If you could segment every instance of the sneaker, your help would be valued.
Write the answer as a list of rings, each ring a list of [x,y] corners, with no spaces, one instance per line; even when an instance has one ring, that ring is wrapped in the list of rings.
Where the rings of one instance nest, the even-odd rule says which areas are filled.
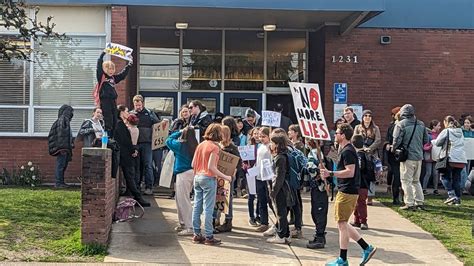
[[[221,244],[221,240],[214,237],[208,238],[206,237],[205,241],[204,242],[205,245],[211,245],[211,246],[215,245],[219,245]]]
[[[287,240],[285,238],[281,238],[277,235],[274,235],[276,236],[267,239],[266,242],[270,243],[281,244],[285,244]]]
[[[368,224],[367,223],[363,223],[360,225],[360,229],[363,230],[368,230],[369,228],[368,229]]]
[[[256,216],[255,221],[258,225],[261,225],[262,224],[260,218],[261,217],[257,217]]]
[[[348,266],[349,264],[347,260],[344,260],[340,257],[339,256],[336,260],[329,262],[324,265],[329,266]]]
[[[250,218],[248,222],[249,225],[253,227],[257,227],[258,225],[255,220],[255,219]]]
[[[268,228],[264,233],[263,231],[263,236],[269,237],[277,235],[276,234],[276,227],[277,226],[273,225],[272,226]]]
[[[428,191],[425,189],[423,189],[422,193],[424,194],[422,195],[426,195],[424,196],[429,195]]]
[[[147,188],[146,190],[145,188],[144,194],[147,195],[153,195],[153,192],[151,188]]]
[[[254,230],[257,232],[266,232],[269,228],[269,226],[267,225],[263,225],[263,224],[261,225]]]
[[[354,227],[360,228],[361,226],[361,224],[360,223],[352,222],[349,224]]]
[[[417,210],[415,206],[411,206],[405,205],[401,207],[400,206],[399,210],[411,211],[415,211]]]
[[[65,183],[60,183],[62,184],[57,184],[56,183],[55,188],[68,188],[71,186]]]
[[[321,249],[325,247],[326,241],[325,236],[315,236],[314,239],[309,241],[306,247],[310,249]]]
[[[396,206],[401,205],[401,203],[399,199],[394,199],[392,202],[393,205],[398,205]]]
[[[439,190],[434,189],[436,190],[433,190],[433,195],[440,195],[438,191]]]
[[[454,202],[455,207],[456,206],[460,206],[461,204],[461,200],[460,199],[456,199]]]
[[[427,211],[426,210],[426,208],[424,204],[419,204],[421,205],[416,205],[417,210]]]
[[[194,234],[192,240],[192,242],[196,244],[200,244],[204,243],[206,239],[200,234],[198,235]]]
[[[448,204],[453,203],[456,199],[456,197],[452,196],[450,197],[448,197],[444,202],[444,204]]]
[[[181,231],[176,234],[179,236],[190,236],[194,234],[194,233],[192,228],[188,228],[188,229],[181,230]]]
[[[174,226],[174,231],[177,232],[179,232],[185,229],[184,225],[179,225],[175,227]]]
[[[303,235],[301,229],[296,229],[296,228],[290,231],[290,237],[293,238],[302,239],[303,237]]]
[[[369,245],[368,248],[362,251],[362,262],[361,260],[360,265],[365,265],[372,257],[375,253],[377,249],[377,248],[371,245]]]

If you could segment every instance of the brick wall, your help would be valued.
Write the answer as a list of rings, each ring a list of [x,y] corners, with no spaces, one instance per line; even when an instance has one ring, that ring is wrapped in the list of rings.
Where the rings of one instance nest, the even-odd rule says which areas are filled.
[[[128,45],[128,14],[126,6],[112,6],[112,10],[111,21],[112,28],[111,41],[114,43],[122,44],[126,46]],[[130,94],[129,81],[127,79],[116,85],[116,90],[118,94],[117,104],[124,104],[130,106],[129,96]],[[119,71],[123,69],[127,63],[127,61],[116,57],[112,57],[112,61],[116,64],[116,70]],[[134,52],[134,58],[136,58],[136,52]],[[132,68],[131,72],[134,70]]]
[[[111,167],[112,169],[111,157],[112,153],[110,149],[90,148],[84,148],[82,156],[82,179],[81,192],[82,196],[81,221],[81,239],[83,244],[87,244],[96,243],[104,245],[108,244],[110,230],[111,230],[112,219],[116,203],[118,187],[117,188],[118,180],[111,177]]]
[[[335,28],[328,28],[326,32],[325,112],[328,121],[333,121],[332,91],[333,83],[338,82],[348,82],[348,103],[362,103],[365,109],[371,109],[374,113],[376,122],[381,128],[384,133],[390,121],[390,109],[395,106],[410,103],[414,105],[417,116],[428,124],[431,119],[442,120],[447,114],[453,114],[458,117],[463,113],[474,113],[471,101],[474,97],[473,83],[474,79],[474,50],[472,46],[474,39],[474,30],[462,30],[399,29],[355,29],[348,36],[340,37]],[[357,55],[359,64],[346,63],[332,63],[332,55]],[[388,45],[381,45],[379,40],[381,35],[388,35],[392,37],[392,43]]]

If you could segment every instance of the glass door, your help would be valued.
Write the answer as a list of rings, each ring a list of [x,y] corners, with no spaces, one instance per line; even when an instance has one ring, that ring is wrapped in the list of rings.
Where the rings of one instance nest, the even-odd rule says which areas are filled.
[[[192,92],[183,92],[182,95],[182,100],[181,105],[186,104],[193,100],[199,100],[206,108],[207,112],[213,116],[214,117],[216,113],[216,112],[220,112],[220,93],[212,93]]]
[[[236,117],[244,117],[246,109],[250,108],[255,110],[259,113],[261,113],[262,105],[261,107],[262,98],[262,94],[255,94],[245,93],[247,94],[239,93],[226,93],[224,96],[224,114],[229,115]]]
[[[150,110],[155,112],[161,119],[166,118],[171,120],[177,117],[177,93],[165,92],[142,92],[142,96],[144,97],[144,106]]]

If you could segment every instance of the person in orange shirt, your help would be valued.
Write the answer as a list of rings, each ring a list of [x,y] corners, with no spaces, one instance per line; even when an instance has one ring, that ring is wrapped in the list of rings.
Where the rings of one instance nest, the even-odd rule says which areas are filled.
[[[203,243],[207,245],[219,245],[222,241],[213,237],[213,227],[212,222],[213,218],[213,214],[216,198],[217,182],[217,178],[222,178],[230,182],[232,181],[232,177],[224,174],[218,170],[217,165],[219,157],[219,153],[220,149],[217,143],[222,140],[221,131],[221,124],[211,124],[206,130],[204,136],[204,141],[197,146],[192,163],[194,171],[194,187],[195,195],[192,221],[194,234],[192,239],[193,243]],[[201,233],[201,215],[204,210],[205,217],[204,226],[205,230],[205,238]]]

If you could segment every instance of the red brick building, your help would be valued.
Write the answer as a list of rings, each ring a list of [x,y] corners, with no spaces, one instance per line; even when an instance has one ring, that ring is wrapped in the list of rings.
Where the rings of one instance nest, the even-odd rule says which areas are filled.
[[[417,116],[426,122],[432,119],[441,119],[448,114],[459,115],[474,112],[470,99],[474,98],[473,82],[474,72],[474,7],[469,0],[457,0],[448,2],[421,0],[416,2],[388,0],[352,2],[347,0],[329,1],[325,3],[302,0],[284,4],[259,1],[248,3],[236,3],[224,0],[218,7],[210,1],[169,1],[165,0],[143,1],[98,1],[94,0],[74,1],[33,1],[41,6],[39,20],[53,14],[58,31],[69,34],[77,42],[63,43],[44,41],[40,48],[49,54],[35,62],[0,62],[0,118],[4,121],[0,126],[0,168],[10,169],[30,161],[39,165],[46,183],[54,181],[54,158],[48,155],[46,136],[61,104],[68,103],[74,107],[73,129],[75,133],[83,119],[88,117],[93,107],[92,92],[97,57],[107,42],[124,44],[134,49],[135,64],[126,81],[118,84],[119,102],[130,106],[130,99],[137,93],[144,95],[146,107],[153,109],[166,117],[176,117],[178,108],[191,99],[201,99],[212,113],[221,112],[238,116],[248,106],[258,111],[270,109],[277,103],[283,103],[288,116],[294,117],[291,96],[287,85],[288,81],[318,83],[323,93],[326,120],[332,123],[334,115],[333,87],[335,83],[348,83],[348,105],[358,104],[374,112],[376,122],[385,132],[390,119],[390,109],[408,102],[415,106]],[[79,142],[66,175],[66,182],[78,183],[76,177],[80,176],[80,144]],[[120,70],[125,64],[123,60],[113,58]],[[0,29],[0,35],[15,35],[15,32]]]

